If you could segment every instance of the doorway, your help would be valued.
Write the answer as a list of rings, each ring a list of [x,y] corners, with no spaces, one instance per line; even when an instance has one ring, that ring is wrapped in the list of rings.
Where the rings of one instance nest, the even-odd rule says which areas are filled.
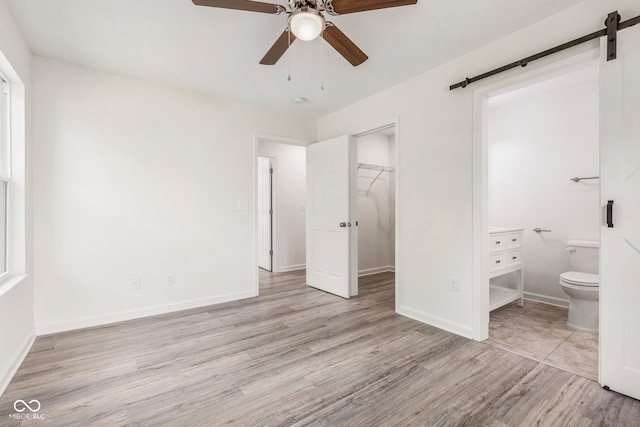
[[[256,137],[256,253],[258,269],[276,273],[303,270],[305,265],[305,182],[306,142],[279,137],[261,135]]]
[[[571,270],[567,245],[569,240],[600,241],[600,186],[598,180],[574,181],[575,177],[597,177],[599,172],[599,87],[597,52],[588,52],[493,87],[474,91],[477,118],[474,158],[474,232],[476,285],[473,290],[481,303],[474,305],[475,334],[475,338],[525,356],[597,381],[598,375],[598,334],[574,330],[566,326],[569,299],[559,284],[560,274]],[[491,252],[490,245],[512,235],[517,236],[518,244],[507,254],[517,254],[518,269],[505,270],[505,274],[497,276],[492,262],[503,262],[498,252]],[[494,297],[515,291],[513,298],[497,303]],[[524,293],[517,294],[516,289],[524,278]],[[508,230],[511,234],[499,235],[500,230]]]
[[[358,277],[385,272],[395,272],[395,211],[396,201],[395,178],[395,126],[390,126],[358,137],[356,141],[357,147],[357,171],[358,253]]]
[[[598,49],[594,49],[530,71],[521,75],[474,90],[473,96],[474,100],[473,187],[473,297],[474,301],[473,314],[474,331],[473,336],[475,340],[482,341],[488,338],[490,297],[489,268],[489,150],[489,100],[515,91],[554,79],[561,83],[563,77],[584,70],[590,66],[596,66],[599,55]],[[551,218],[554,212],[553,205],[537,206],[537,210],[549,211],[544,218]],[[542,237],[532,232],[533,228],[550,229],[542,223],[527,227],[527,233],[532,233],[534,238]],[[522,228],[525,233],[524,226],[519,224],[501,224],[500,227],[513,227]],[[568,153],[559,151],[552,154],[558,159],[565,157]],[[531,175],[544,175],[545,170],[531,171]],[[527,246],[523,250],[523,265],[526,266]],[[542,301],[547,303],[560,301],[559,294],[555,294],[554,300]],[[563,185],[571,184],[567,175]],[[527,171],[517,171],[518,175]],[[525,280],[525,292],[527,292],[527,285]],[[522,196],[528,195],[523,191]],[[556,120],[562,120],[561,116]],[[550,238],[545,234],[544,238]]]
[[[569,297],[559,284],[560,275],[568,271],[598,272],[597,258],[589,271],[571,265],[572,255],[567,249],[570,241],[598,242],[600,229],[599,154],[599,86],[597,61],[579,69],[488,98],[488,223],[490,234],[490,302],[489,343],[587,378],[598,381],[598,331],[577,330],[567,326]],[[509,293],[515,298],[525,297],[522,308],[502,296]],[[506,265],[513,263],[518,270],[509,272],[502,264],[501,254],[506,254]],[[494,240],[506,239],[507,250],[496,249]],[[524,278],[524,295],[516,286]],[[517,236],[517,244],[512,244],[508,236]],[[519,230],[507,234],[500,232],[506,229]],[[592,315],[597,319],[597,311]]]
[[[400,262],[399,204],[399,152],[400,148],[399,127],[399,118],[395,119],[355,134],[357,153],[355,167],[357,171],[357,207],[358,225],[357,250],[358,274],[359,280],[368,280],[371,275],[380,274],[381,281],[390,274],[393,276],[394,290],[394,308],[397,313],[399,287],[397,271],[399,270]]]
[[[358,295],[358,276],[387,272],[394,274],[397,268],[399,243],[395,232],[398,224],[397,205],[398,183],[397,174],[398,130],[397,119],[354,135],[343,135],[311,144],[307,152],[307,285],[346,298]],[[395,304],[399,287],[395,286]],[[364,205],[358,203],[358,198]]]

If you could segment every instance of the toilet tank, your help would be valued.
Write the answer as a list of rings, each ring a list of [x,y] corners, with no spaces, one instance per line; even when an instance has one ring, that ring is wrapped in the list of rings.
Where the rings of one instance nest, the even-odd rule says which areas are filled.
[[[572,271],[583,272],[597,274],[599,273],[599,241],[570,240],[567,246],[567,250],[569,254],[569,260]]]

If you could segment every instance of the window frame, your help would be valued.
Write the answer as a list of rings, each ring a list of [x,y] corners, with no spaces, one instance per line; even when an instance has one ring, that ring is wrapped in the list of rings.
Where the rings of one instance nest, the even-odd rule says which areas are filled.
[[[9,272],[9,259],[8,255],[9,249],[9,199],[10,201],[9,193],[11,185],[10,163],[11,129],[11,98],[10,83],[0,71],[0,186],[4,186],[4,189],[0,189],[0,277],[6,276]]]

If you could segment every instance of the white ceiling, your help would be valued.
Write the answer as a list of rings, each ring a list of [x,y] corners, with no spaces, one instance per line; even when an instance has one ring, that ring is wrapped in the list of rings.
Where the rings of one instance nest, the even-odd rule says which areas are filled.
[[[303,117],[320,117],[391,86],[577,3],[582,0],[419,0],[417,5],[400,7],[327,18],[333,22],[369,56],[369,60],[354,68],[327,44],[318,40],[307,42],[296,41],[275,66],[260,66],[259,61],[286,27],[286,16],[196,6],[189,0],[5,0],[35,54],[80,65],[176,86],[242,102],[264,106]],[[451,75],[451,84],[463,79],[465,70],[460,70],[461,75]],[[301,96],[308,101],[302,105],[294,104],[291,100]],[[323,46],[323,67],[321,67],[321,42]],[[532,53],[523,46],[523,56]],[[289,67],[292,79],[287,81]],[[283,0],[277,0],[273,3],[285,4]],[[323,81],[325,90],[319,90]]]

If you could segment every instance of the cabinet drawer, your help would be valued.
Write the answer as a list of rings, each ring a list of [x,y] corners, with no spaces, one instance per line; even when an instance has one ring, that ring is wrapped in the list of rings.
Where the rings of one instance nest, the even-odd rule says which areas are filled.
[[[506,245],[507,249],[512,249],[519,248],[522,246],[521,237],[522,239],[521,233],[511,233],[504,237],[504,240],[506,240]]]
[[[520,265],[522,261],[521,259],[522,255],[522,251],[520,250],[516,250],[514,251],[510,251],[505,254],[506,256],[506,266],[509,267]]]
[[[506,255],[505,253],[501,253],[499,254],[491,255],[489,258],[489,273],[493,273],[498,271],[507,267],[506,260]]]
[[[491,253],[496,252],[507,249],[507,235],[489,235],[489,252]]]

